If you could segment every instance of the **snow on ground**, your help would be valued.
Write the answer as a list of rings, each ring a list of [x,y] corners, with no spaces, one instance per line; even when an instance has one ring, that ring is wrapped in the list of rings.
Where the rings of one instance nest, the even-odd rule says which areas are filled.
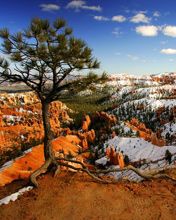
[[[133,84],[140,85],[155,86],[159,85],[159,83],[153,80],[151,76],[139,76],[123,73],[121,74],[111,74],[109,78],[111,82],[110,85],[126,86],[135,85]]]
[[[21,116],[7,115],[3,115],[2,119],[7,122],[7,125],[14,125],[15,122],[19,122],[20,121],[22,117]]]
[[[153,76],[156,77],[161,77],[166,76],[170,76],[174,77],[175,76],[176,78],[176,73],[174,72],[163,72],[165,73],[160,73]]]
[[[146,93],[156,93],[160,91],[166,91],[171,92],[174,88],[175,90],[175,85],[171,85],[165,84],[167,85],[153,86],[155,87],[140,88],[136,89],[135,91]]]
[[[17,198],[21,195],[22,195],[26,192],[31,190],[34,188],[31,186],[27,186],[29,187],[25,187],[21,189],[17,192],[10,195],[0,200],[0,206],[4,204],[5,205],[9,203],[10,201],[14,201],[18,199]]]
[[[130,86],[126,86],[126,87],[121,88],[121,90],[113,94],[111,98],[114,99],[118,98],[122,98],[122,95],[125,94],[129,93],[133,91],[134,91],[134,87]]]
[[[9,161],[4,164],[0,167],[0,172],[9,167],[14,163],[14,161],[19,159],[20,158],[24,157],[27,153],[31,152],[33,147],[31,148],[27,149],[29,150],[24,151],[22,155],[18,157],[16,157],[16,158]]]
[[[162,107],[168,108],[166,107],[173,108],[175,105],[176,107],[176,99],[163,99],[157,100],[153,98],[143,98],[141,99],[135,100],[124,103],[124,104],[122,105],[126,107],[129,103],[132,104],[134,103],[135,105],[140,104],[145,104],[152,107],[152,109],[156,109]]]
[[[112,99],[120,98],[123,96],[122,95],[131,93],[131,95],[139,94],[140,96],[144,96],[152,98],[157,98],[155,99],[162,98],[164,94],[165,95],[167,96],[170,94],[174,93],[176,85],[164,84],[166,85],[161,85],[156,82],[152,81],[152,80],[150,77],[146,79],[146,77],[144,78],[137,78],[131,77],[123,78],[126,76],[118,77],[118,74],[117,77],[113,77],[112,75],[111,82],[110,80],[107,84],[115,87],[115,86],[119,88],[120,89],[119,91],[114,93],[112,97]],[[141,88],[136,88],[139,87]]]
[[[149,105],[154,109],[156,109],[160,107],[164,107],[167,108],[167,107],[171,108],[175,106],[176,106],[176,100],[172,99],[171,100],[167,99],[166,100],[164,99],[159,100],[153,99],[146,99],[146,100],[148,104]]]
[[[114,146],[114,149],[115,147],[117,151],[123,151],[123,155],[127,155],[129,158],[131,162],[139,161],[145,159],[147,164],[142,165],[140,168],[143,171],[148,171],[153,169],[157,169],[159,170],[167,168],[174,166],[176,158],[176,156],[172,156],[172,162],[170,165],[165,161],[167,160],[162,160],[156,163],[152,163],[152,161],[155,161],[159,159],[161,159],[166,156],[165,155],[166,150],[169,150],[172,155],[176,153],[176,146],[169,146],[159,147],[150,143],[146,141],[141,138],[138,138],[120,137],[117,136],[105,142],[104,147],[109,146]],[[115,177],[116,179],[127,178],[132,181],[137,181],[137,182],[142,180],[142,178],[132,171],[119,171],[121,172],[111,173],[110,175]],[[100,164],[104,165],[108,162],[108,158],[107,157],[103,157],[103,158],[97,160],[95,164]],[[111,167],[118,168],[118,166],[117,166],[113,166]]]
[[[168,123],[164,125],[162,129],[163,129],[163,132],[161,134],[162,137],[165,137],[168,132],[170,135],[176,134],[176,122],[174,123],[175,122],[171,123]]]
[[[161,158],[165,156],[165,153],[167,149],[173,154],[176,153],[176,146],[169,146],[159,147],[148,142],[141,138],[121,137],[119,137],[117,136],[112,139],[109,140],[104,144],[109,146],[113,146],[118,150],[123,151],[124,156],[125,155],[128,155],[129,158],[132,162],[141,160],[142,159],[156,160]]]

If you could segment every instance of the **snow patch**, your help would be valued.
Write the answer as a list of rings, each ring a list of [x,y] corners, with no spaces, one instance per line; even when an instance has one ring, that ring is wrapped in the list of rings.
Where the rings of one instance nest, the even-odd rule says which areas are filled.
[[[31,190],[34,188],[31,186],[27,186],[29,187],[25,187],[21,189],[17,192],[10,195],[0,200],[0,206],[3,205],[9,204],[10,201],[14,201],[18,199],[17,198],[21,195],[22,195],[26,192]]]

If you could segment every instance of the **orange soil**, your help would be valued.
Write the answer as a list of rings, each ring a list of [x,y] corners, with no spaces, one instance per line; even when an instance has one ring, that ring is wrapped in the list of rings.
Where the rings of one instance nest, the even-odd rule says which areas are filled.
[[[164,180],[157,180],[149,182],[146,181],[140,184],[132,183],[122,183],[111,185],[94,183],[90,178],[83,174],[75,174],[67,172],[68,173],[63,173],[54,179],[50,174],[39,178],[39,188],[26,193],[18,199],[18,200],[7,205],[0,206],[0,213],[1,219],[10,220],[51,220],[49,219],[58,220],[89,220],[87,219],[96,220],[124,220],[128,219],[131,220],[154,220],[158,219],[163,220],[174,220],[176,215],[176,187],[172,182]]]
[[[6,168],[2,171],[0,173],[0,186],[3,186],[15,180],[20,179],[27,179],[33,171],[39,168],[44,162],[43,145],[39,145],[33,148],[32,147],[32,151],[21,157],[16,159],[11,166],[10,166]],[[79,149],[79,148],[73,143],[78,142],[78,138],[75,136],[71,136],[71,135],[67,137],[60,137],[54,140],[53,143],[53,150],[57,152],[64,149],[64,154],[69,154],[69,152],[74,156],[76,156]]]

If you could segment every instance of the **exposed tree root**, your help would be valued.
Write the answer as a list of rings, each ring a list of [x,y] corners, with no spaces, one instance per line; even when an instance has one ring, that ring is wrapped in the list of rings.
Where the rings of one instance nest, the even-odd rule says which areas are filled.
[[[122,169],[116,168],[116,169],[100,170],[92,171],[95,172],[97,174],[106,174],[112,172],[119,172],[129,170],[131,170],[136,173],[136,174],[144,179],[148,180],[152,179],[161,178],[165,178],[169,179],[173,181],[176,181],[176,179],[166,174],[162,174],[161,172],[165,170],[156,170],[143,172],[131,165],[129,165],[127,166]]]
[[[54,177],[56,177],[59,173],[60,175],[61,169],[60,165],[58,165],[54,173]]]
[[[91,178],[98,182],[107,184],[112,183],[116,183],[120,181],[118,180],[111,180],[103,179],[98,175],[102,174],[106,174],[115,172],[119,172],[131,170],[137,174],[139,176],[146,180],[148,180],[160,178],[166,178],[176,182],[176,179],[166,174],[160,173],[164,170],[156,170],[143,172],[131,165],[129,165],[123,168],[124,169],[117,168],[102,170],[90,170],[86,167],[84,163],[71,159],[61,158],[59,157],[54,160],[51,158],[47,160],[46,161],[38,170],[34,171],[30,177],[30,182],[36,187],[38,187],[38,184],[36,179],[40,174],[44,173],[48,170],[49,166],[53,164],[54,165],[56,166],[56,171],[55,169],[54,177],[60,173],[61,171],[61,166],[69,168],[78,172],[84,172],[88,174]],[[80,167],[76,167],[68,163],[72,163],[80,165]],[[126,180],[131,181],[127,178],[124,178],[124,180]]]
[[[46,160],[44,164],[38,169],[31,174],[30,179],[31,184],[35,186],[36,187],[38,187],[38,184],[36,179],[40,174],[45,173],[50,165],[51,165],[53,161],[50,157],[48,160]]]
[[[119,181],[117,180],[104,180],[99,177],[100,174],[107,174],[113,172],[120,172],[124,171],[131,170],[144,179],[148,180],[152,179],[161,178],[166,178],[176,182],[176,179],[166,174],[160,173],[164,170],[155,170],[151,171],[143,172],[131,165],[129,165],[123,168],[124,169],[117,168],[115,169],[99,170],[90,171],[82,162],[68,159],[62,158],[58,158],[56,159],[60,161],[58,163],[62,166],[64,166],[78,171],[82,171],[85,172],[95,180],[100,182],[103,183],[116,183]],[[69,162],[77,164],[79,164],[82,166],[79,168],[77,168],[67,163],[60,162],[62,161]]]

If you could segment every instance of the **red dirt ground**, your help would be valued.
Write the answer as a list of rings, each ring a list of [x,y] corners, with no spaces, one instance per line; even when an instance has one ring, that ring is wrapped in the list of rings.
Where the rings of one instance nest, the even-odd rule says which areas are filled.
[[[0,206],[0,219],[5,220],[51,220],[49,219],[58,220],[127,220],[125,219],[132,220],[175,220],[176,212],[176,183],[169,181],[159,179],[154,181],[145,181],[139,184],[135,183],[120,183],[112,185],[95,183],[86,174],[75,174],[68,172],[64,172],[56,178],[54,178],[49,174],[43,176],[39,178],[39,188],[26,193],[18,199],[18,200],[7,205]],[[0,194],[1,198],[6,194],[14,191],[24,184],[24,182],[17,182],[5,187],[0,188]],[[176,170],[171,171],[172,176],[176,177]]]

